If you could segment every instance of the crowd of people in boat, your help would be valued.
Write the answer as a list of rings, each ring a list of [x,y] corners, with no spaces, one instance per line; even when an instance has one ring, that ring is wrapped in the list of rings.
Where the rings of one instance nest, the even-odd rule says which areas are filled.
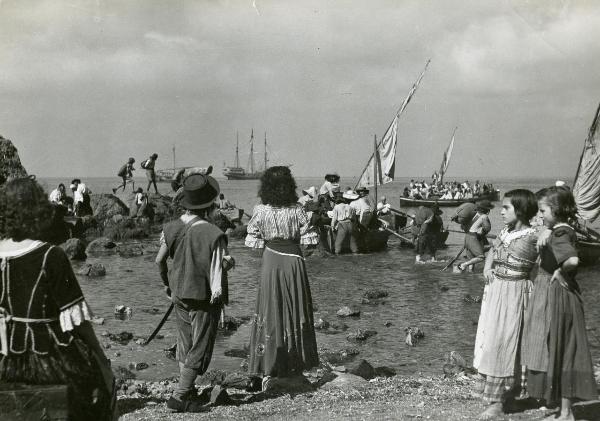
[[[424,180],[420,181],[411,179],[410,184],[403,189],[403,197],[412,199],[423,200],[431,199],[444,200],[473,199],[481,196],[485,196],[495,192],[494,184],[488,183],[481,183],[478,179],[473,183],[468,180],[461,182],[457,181],[443,182],[436,173],[432,176],[432,180],[429,184]]]

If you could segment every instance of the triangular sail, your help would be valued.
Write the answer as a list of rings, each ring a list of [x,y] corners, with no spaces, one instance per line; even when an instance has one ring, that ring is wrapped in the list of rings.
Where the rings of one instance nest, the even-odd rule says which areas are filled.
[[[381,140],[378,144],[376,149],[377,153],[372,153],[360,176],[355,188],[359,186],[368,187],[378,184],[384,184],[393,181],[395,170],[395,159],[397,143],[397,133],[398,119],[412,98],[424,75],[431,60],[428,60],[423,71],[411,89]],[[375,171],[374,167],[375,163],[375,159],[377,159],[378,180],[376,180],[374,175]]]
[[[455,137],[455,135],[457,128],[455,128],[449,145],[445,152],[444,153],[442,162],[440,168],[440,175],[442,181],[446,172],[449,165],[454,145]]]
[[[573,192],[578,211],[581,218],[591,222],[595,220],[600,214],[600,135],[597,131],[600,118],[600,105],[599,105],[585,142],[573,186]]]

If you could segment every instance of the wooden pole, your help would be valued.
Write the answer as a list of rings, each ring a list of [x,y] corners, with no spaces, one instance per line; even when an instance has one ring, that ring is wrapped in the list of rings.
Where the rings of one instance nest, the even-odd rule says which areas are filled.
[[[407,237],[403,236],[392,230],[388,228],[384,228],[386,231],[392,234],[406,242],[411,243],[412,243],[412,240]],[[388,223],[380,218],[378,218],[379,221],[385,224],[385,223]]]
[[[375,206],[377,206],[377,198],[378,194],[377,190],[378,178],[378,169],[377,148],[377,138],[375,133],[374,138],[374,156],[373,154],[374,162],[374,188],[375,202]]]
[[[465,246],[463,246],[455,257],[443,268],[440,270],[442,271],[446,270],[449,267],[457,260],[465,249]]]

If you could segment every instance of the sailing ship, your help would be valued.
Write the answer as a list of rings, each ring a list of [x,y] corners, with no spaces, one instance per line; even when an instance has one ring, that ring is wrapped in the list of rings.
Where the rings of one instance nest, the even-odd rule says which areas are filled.
[[[173,181],[178,173],[182,170],[187,170],[191,173],[206,173],[208,169],[207,167],[195,167],[191,166],[179,167],[176,166],[176,162],[175,145],[172,148],[173,168],[159,169],[155,170],[156,180],[158,182],[162,182],[164,183]]]
[[[267,167],[268,160],[267,153],[267,144],[266,133],[265,131],[264,144],[264,166],[263,171],[255,171],[254,154],[254,141],[253,128],[251,132],[250,143],[249,170],[247,172],[245,168],[240,167],[239,158],[239,136],[236,136],[236,154],[234,166],[225,166],[222,174],[230,180],[255,180],[260,178]]]
[[[600,120],[600,106],[599,104],[585,142],[573,184],[573,192],[580,221],[575,226],[578,236],[578,253],[582,264],[593,264],[600,256],[600,233],[587,226],[594,222],[600,214],[600,135],[597,131]]]
[[[455,199],[440,199],[440,195],[432,195],[427,199],[419,199],[404,197],[400,197],[400,206],[413,207],[423,206],[430,207],[434,206],[436,204],[441,207],[455,207],[467,202],[474,202],[485,199],[492,201],[496,201],[499,200],[499,190],[495,189],[495,190],[469,198]],[[448,146],[444,153],[439,173],[440,175],[440,179],[439,183],[443,185],[443,179],[450,163],[455,140],[455,136],[457,128],[455,128]]]
[[[417,89],[428,67],[430,60],[428,60],[422,72],[410,90],[389,126],[381,140],[378,143],[376,135],[374,138],[374,149],[358,179],[355,189],[359,187],[373,187],[374,191],[375,203],[377,203],[377,186],[388,183],[393,181],[395,172],[395,160],[397,144],[397,135],[398,123],[400,116],[404,111]],[[401,235],[390,229],[382,227],[374,228],[370,228],[364,233],[364,247],[366,252],[371,252],[383,250],[387,247],[387,242],[390,235]],[[322,244],[332,252],[334,249],[334,237],[331,228],[329,227],[321,231],[321,238]],[[349,238],[342,247],[342,251],[349,251]]]

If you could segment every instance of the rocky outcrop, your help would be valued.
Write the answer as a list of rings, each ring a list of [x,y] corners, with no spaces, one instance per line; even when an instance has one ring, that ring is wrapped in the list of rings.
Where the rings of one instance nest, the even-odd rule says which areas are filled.
[[[0,186],[6,181],[13,178],[25,177],[27,176],[27,172],[21,163],[17,149],[10,140],[5,138],[0,135]]]
[[[92,264],[87,264],[82,267],[76,274],[91,277],[97,277],[106,276],[106,271],[105,266],[99,263]]]
[[[338,317],[356,317],[360,316],[360,311],[358,308],[354,307],[345,306],[341,308],[336,313]]]
[[[101,237],[96,239],[89,243],[85,251],[88,255],[92,256],[112,254],[116,252],[116,244],[106,237]]]
[[[116,215],[120,215],[127,216],[129,213],[129,209],[117,196],[110,194],[92,194],[90,197],[91,206],[93,210],[95,219],[100,225],[104,225],[105,221]]]
[[[60,245],[60,246],[71,260],[85,260],[87,256],[85,251],[86,249],[84,242],[82,240],[75,238],[70,238],[64,243]]]

